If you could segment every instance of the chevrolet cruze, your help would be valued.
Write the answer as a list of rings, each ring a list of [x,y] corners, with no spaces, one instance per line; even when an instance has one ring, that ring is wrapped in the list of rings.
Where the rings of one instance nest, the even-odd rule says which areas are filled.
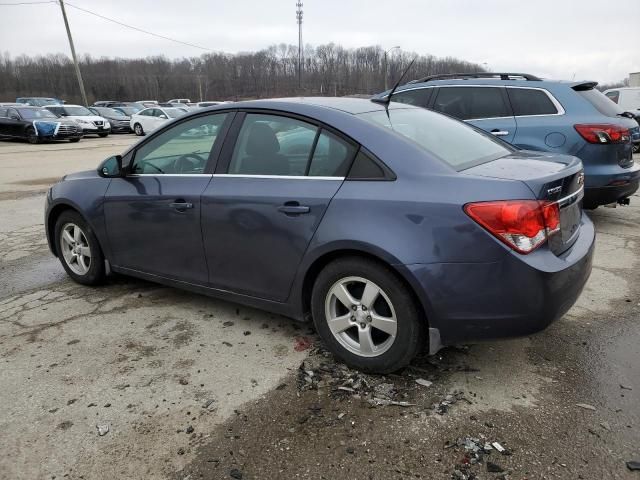
[[[433,353],[442,346],[477,339],[529,334],[542,329],[563,315],[575,302],[590,274],[595,237],[593,224],[582,211],[584,175],[581,162],[576,157],[518,150],[482,131],[442,114],[395,102],[386,106],[360,99],[307,98],[242,102],[203,109],[171,121],[120,155],[108,158],[95,170],[68,175],[47,192],[46,227],[50,248],[71,278],[85,285],[97,285],[109,270],[257,307],[301,320],[312,320],[328,348],[347,364],[367,371],[391,372],[407,364],[423,348]]]

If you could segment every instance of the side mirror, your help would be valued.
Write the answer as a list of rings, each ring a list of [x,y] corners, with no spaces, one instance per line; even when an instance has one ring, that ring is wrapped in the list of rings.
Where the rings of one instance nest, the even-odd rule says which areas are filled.
[[[120,177],[124,176],[124,172],[122,166],[122,159],[121,155],[117,155],[110,157],[103,161],[98,168],[98,174],[103,177],[107,178],[111,178]]]
[[[167,116],[165,115],[160,115],[159,118],[163,119],[167,119]]]

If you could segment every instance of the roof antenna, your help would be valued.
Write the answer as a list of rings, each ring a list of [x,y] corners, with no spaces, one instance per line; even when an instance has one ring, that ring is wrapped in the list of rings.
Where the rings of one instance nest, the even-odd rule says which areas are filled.
[[[379,98],[374,98],[370,101],[377,103],[384,105],[387,109],[393,94],[399,86],[406,74],[410,69],[418,57],[417,54],[412,60],[408,66],[404,71],[389,93],[385,97]]]

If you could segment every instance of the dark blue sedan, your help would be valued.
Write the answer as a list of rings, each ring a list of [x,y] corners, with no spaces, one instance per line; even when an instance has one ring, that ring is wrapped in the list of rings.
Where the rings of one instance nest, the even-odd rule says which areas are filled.
[[[582,211],[584,177],[581,162],[574,157],[518,150],[464,123],[441,114],[403,104],[385,106],[359,99],[308,98],[234,103],[198,111],[175,120],[140,141],[122,155],[106,159],[97,170],[68,175],[47,193],[46,226],[50,248],[75,282],[91,285],[101,282],[109,270],[258,307],[301,320],[312,319],[328,348],[347,364],[369,371],[390,372],[404,366],[425,346],[431,354],[443,346],[470,340],[528,334],[543,329],[573,306],[589,276],[594,246],[594,226]]]

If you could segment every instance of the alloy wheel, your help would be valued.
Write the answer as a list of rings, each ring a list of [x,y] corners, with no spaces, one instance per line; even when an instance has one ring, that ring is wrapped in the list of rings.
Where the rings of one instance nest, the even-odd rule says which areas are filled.
[[[335,339],[345,348],[353,354],[364,357],[373,357],[381,355],[390,349],[394,342],[397,332],[397,320],[394,307],[386,293],[375,283],[365,278],[352,276],[343,278],[334,283],[327,293],[325,300],[325,315],[328,326]]]
[[[78,275],[86,275],[91,266],[91,250],[86,235],[80,227],[73,223],[68,223],[63,226],[60,235],[60,243],[62,254],[66,264],[72,271]]]

